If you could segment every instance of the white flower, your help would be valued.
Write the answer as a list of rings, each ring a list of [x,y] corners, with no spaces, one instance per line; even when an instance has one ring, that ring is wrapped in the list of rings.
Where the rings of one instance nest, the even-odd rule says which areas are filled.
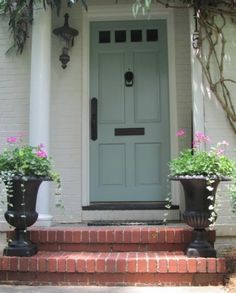
[[[210,191],[212,191],[214,188],[211,186],[207,186],[206,188]]]

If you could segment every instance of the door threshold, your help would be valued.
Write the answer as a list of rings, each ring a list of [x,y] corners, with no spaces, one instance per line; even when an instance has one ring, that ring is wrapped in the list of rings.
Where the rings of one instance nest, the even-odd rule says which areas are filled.
[[[153,221],[153,220],[157,221],[161,220],[162,222],[165,218],[168,222],[171,221],[176,221],[180,220],[180,211],[179,209],[171,210],[161,209],[149,210],[145,210],[140,208],[139,210],[127,210],[129,209],[123,210],[83,210],[82,213],[82,221],[86,223],[88,222],[95,221],[132,221],[137,222],[142,221],[140,222],[147,221]]]
[[[93,202],[89,204],[91,205],[81,207],[84,210],[167,210],[166,205],[167,205],[167,202]],[[177,210],[179,209],[179,205],[172,205],[168,210]]]
[[[142,226],[165,225],[166,223],[164,221],[160,220],[139,221],[112,221],[106,220],[104,221],[93,221],[87,222],[87,226]]]

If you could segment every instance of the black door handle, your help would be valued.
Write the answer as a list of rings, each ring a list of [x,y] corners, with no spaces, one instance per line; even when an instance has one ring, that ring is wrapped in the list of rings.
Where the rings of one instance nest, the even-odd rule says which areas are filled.
[[[94,141],[98,140],[97,139],[97,97],[96,99],[95,97],[91,99],[91,139]]]

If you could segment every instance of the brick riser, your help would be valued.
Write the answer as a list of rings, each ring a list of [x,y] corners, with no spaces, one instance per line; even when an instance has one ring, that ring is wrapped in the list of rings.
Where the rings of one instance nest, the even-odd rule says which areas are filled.
[[[29,238],[37,244],[40,250],[38,254],[32,257],[0,257],[0,282],[7,284],[62,285],[142,285],[156,286],[163,285],[214,285],[223,284],[226,269],[224,258],[187,258],[184,254],[184,250],[191,239],[192,233],[190,229],[174,227],[142,226],[144,227],[93,227],[35,228],[29,231]],[[215,233],[210,231],[209,236],[212,243],[215,239]]]
[[[58,251],[75,252],[79,251],[96,252],[130,252],[134,251],[138,252],[157,251],[168,251],[172,252],[177,251],[186,251],[187,244],[158,243],[152,244],[126,244],[128,243],[122,244],[114,244],[110,243],[104,244],[100,243],[86,243],[82,244],[68,243],[43,243],[39,243],[38,246],[39,251],[49,251],[53,252]]]
[[[224,284],[224,274],[213,274],[215,273],[208,274],[202,273],[196,274],[192,273],[192,274],[175,273],[171,274],[167,273],[160,274],[154,273],[149,274],[145,273],[139,274],[141,273],[127,274],[93,273],[89,274],[67,273],[30,273],[32,272],[24,273],[17,272],[1,273],[0,271],[0,283],[11,285],[29,285],[38,286],[42,285],[75,286],[216,286]]]
[[[0,278],[4,283],[39,284],[57,284],[64,285],[68,284],[87,285],[216,285],[223,284],[223,279],[225,271],[225,261],[221,258],[188,258],[181,252],[172,253],[158,252],[137,253],[133,252],[122,253],[92,253],[84,252],[80,253],[50,252],[41,252],[37,255],[30,258],[7,257],[1,258],[0,267],[1,267]]]

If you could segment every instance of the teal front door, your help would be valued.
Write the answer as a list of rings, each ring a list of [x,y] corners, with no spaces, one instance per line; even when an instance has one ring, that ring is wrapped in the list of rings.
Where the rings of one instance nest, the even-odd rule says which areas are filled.
[[[90,151],[90,202],[139,201],[164,201],[168,192],[167,176],[168,172],[168,163],[170,156],[169,119],[168,74],[167,43],[166,20],[149,20],[143,21],[99,22],[91,22],[90,57],[91,130]]]

